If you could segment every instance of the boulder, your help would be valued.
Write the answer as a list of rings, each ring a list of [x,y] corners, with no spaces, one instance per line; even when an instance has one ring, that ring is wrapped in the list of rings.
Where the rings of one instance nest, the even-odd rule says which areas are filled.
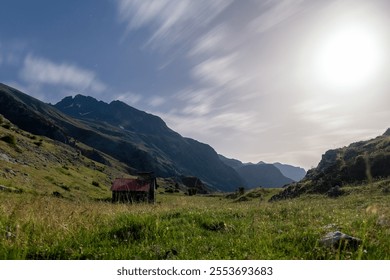
[[[320,245],[321,244],[327,247],[332,247],[337,249],[339,248],[344,249],[348,248],[349,249],[357,249],[361,243],[362,241],[359,239],[355,237],[346,234],[339,231],[333,231],[335,232],[330,232],[325,235],[320,241]]]
[[[341,190],[340,186],[337,185],[333,187],[328,190],[327,193],[328,197],[336,198],[344,194],[345,193]]]

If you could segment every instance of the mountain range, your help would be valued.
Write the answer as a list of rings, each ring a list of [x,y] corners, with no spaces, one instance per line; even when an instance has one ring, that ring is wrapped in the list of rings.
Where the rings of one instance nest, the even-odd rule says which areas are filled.
[[[0,113],[20,128],[31,133],[48,137],[73,146],[82,143],[94,148],[94,152],[88,152],[88,156],[97,161],[104,160],[103,154],[107,154],[124,163],[128,166],[129,173],[135,173],[139,171],[152,171],[159,177],[173,177],[185,175],[196,176],[212,188],[224,191],[231,191],[243,184],[241,177],[230,167],[221,162],[218,155],[212,147],[192,139],[183,137],[169,128],[161,118],[135,109],[120,101],[114,101],[108,104],[90,97],[80,95],[65,98],[54,106],[47,104],[4,84],[0,84]]]
[[[139,110],[119,101],[114,101],[107,103],[88,96],[80,95],[66,97],[55,105],[47,104],[5,84],[0,84],[0,113],[21,129],[33,134],[45,136],[79,149],[82,154],[94,160],[104,164],[108,164],[105,154],[125,164],[129,173],[133,175],[140,171],[153,171],[158,177],[171,177],[194,176],[200,179],[211,189],[223,191],[233,191],[242,186],[249,188],[260,187],[281,187],[286,184],[300,180],[304,175],[305,171],[301,168],[291,166],[278,163],[268,164],[261,162],[257,164],[245,164],[238,160],[229,159],[217,154],[213,148],[206,144],[182,136],[168,127],[160,117]],[[93,149],[83,148],[82,144]]]
[[[15,131],[20,135],[30,135],[41,135],[56,140],[52,143],[61,143],[81,155],[110,168],[111,173],[135,175],[138,171],[153,171],[159,177],[181,178],[187,176],[199,178],[211,189],[222,191],[233,191],[242,186],[250,188],[259,187],[281,187],[287,185],[273,200],[296,197],[304,193],[327,193],[333,188],[373,181],[390,176],[390,128],[382,135],[370,140],[353,143],[348,146],[327,151],[316,168],[311,169],[307,173],[301,168],[279,163],[244,163],[235,159],[229,159],[216,153],[214,149],[208,145],[182,136],[168,127],[161,118],[136,109],[120,101],[114,101],[109,104],[87,96],[79,95],[65,98],[54,105],[45,103],[4,84],[0,84],[0,112],[5,118],[18,127]],[[10,135],[2,135],[2,142],[16,142]],[[116,171],[112,168],[113,164],[121,167]],[[6,159],[10,156],[3,153],[2,158]],[[39,148],[41,143],[33,142]],[[32,139],[36,136],[27,136]],[[46,151],[45,155],[51,157]]]
[[[231,166],[242,177],[246,184],[248,188],[262,187],[269,188],[281,187],[287,184],[299,181],[304,177],[306,173],[303,168],[293,166],[279,163],[269,164],[261,161],[257,164],[249,163],[243,163],[236,159],[231,159],[227,158],[222,155],[219,155],[220,159],[227,165]]]

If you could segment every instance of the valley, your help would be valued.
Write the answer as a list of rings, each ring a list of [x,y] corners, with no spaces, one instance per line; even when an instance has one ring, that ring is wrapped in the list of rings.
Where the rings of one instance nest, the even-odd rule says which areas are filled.
[[[208,145],[181,136],[168,128],[162,120],[121,103],[108,104],[83,96],[65,99],[55,106],[43,103],[2,84],[0,128],[0,259],[243,259],[390,259],[390,184],[388,164],[390,141],[389,132],[370,140],[353,143],[349,146],[327,151],[318,166],[306,173],[303,169],[278,163],[245,163],[219,155]],[[156,202],[152,204],[142,203],[112,203],[110,187],[115,178],[135,178],[138,171],[153,170],[157,176]],[[322,239],[327,233],[340,231],[358,239],[359,246],[349,246],[348,242],[330,247],[324,245]],[[106,110],[113,110],[120,115],[105,116]],[[117,105],[126,109],[106,109]],[[301,176],[295,181],[287,176]],[[150,118],[150,126],[144,122]]]

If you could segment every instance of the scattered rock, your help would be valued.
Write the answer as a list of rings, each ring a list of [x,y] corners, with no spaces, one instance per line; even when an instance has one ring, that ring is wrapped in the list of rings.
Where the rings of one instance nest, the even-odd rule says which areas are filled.
[[[209,223],[203,223],[202,226],[204,229],[212,231],[219,231],[226,230],[227,228],[227,226],[225,222],[213,222]]]
[[[165,260],[171,259],[178,255],[178,251],[175,249],[171,249],[169,250],[168,250],[165,252],[163,257],[161,258]]]
[[[16,176],[15,170],[14,172],[13,170],[9,168],[5,168],[5,171],[10,174],[14,176]]]
[[[339,185],[337,185],[331,188],[327,191],[327,196],[329,197],[336,198],[344,194],[344,191],[342,191]]]
[[[389,227],[390,225],[390,219],[385,215],[381,214],[383,215],[379,216],[376,223],[377,223],[377,225],[384,227]]]
[[[9,191],[9,188],[5,186],[1,185],[0,186],[0,191]]]
[[[361,244],[361,240],[359,239],[346,234],[339,231],[333,231],[335,232],[330,232],[323,237],[320,241],[321,244],[328,247],[332,247],[337,249],[339,248],[344,249],[348,248],[349,249],[357,249],[360,244]]]
[[[233,202],[245,202],[251,200],[246,196],[242,196],[238,198]]]
[[[338,230],[340,229],[338,225],[334,223],[332,223],[330,224],[326,225],[322,228],[329,230],[333,229],[334,230]]]
[[[56,191],[55,190],[52,194],[53,196],[58,198],[62,198],[63,196],[60,192]]]
[[[0,153],[0,160],[2,160],[6,162],[9,162],[10,163],[15,161],[6,154],[2,153]]]
[[[9,192],[17,193],[21,193],[23,191],[15,188],[9,187],[2,185],[0,185],[0,191]]]

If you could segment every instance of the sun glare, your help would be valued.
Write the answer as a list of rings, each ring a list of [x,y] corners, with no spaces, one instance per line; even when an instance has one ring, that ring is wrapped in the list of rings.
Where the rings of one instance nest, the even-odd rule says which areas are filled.
[[[359,89],[372,81],[378,73],[382,57],[380,42],[373,31],[366,27],[355,24],[356,25],[341,26],[339,29],[335,30],[324,37],[318,51],[315,68],[320,82],[325,86],[332,89],[340,90],[344,92],[351,92],[351,90]]]

